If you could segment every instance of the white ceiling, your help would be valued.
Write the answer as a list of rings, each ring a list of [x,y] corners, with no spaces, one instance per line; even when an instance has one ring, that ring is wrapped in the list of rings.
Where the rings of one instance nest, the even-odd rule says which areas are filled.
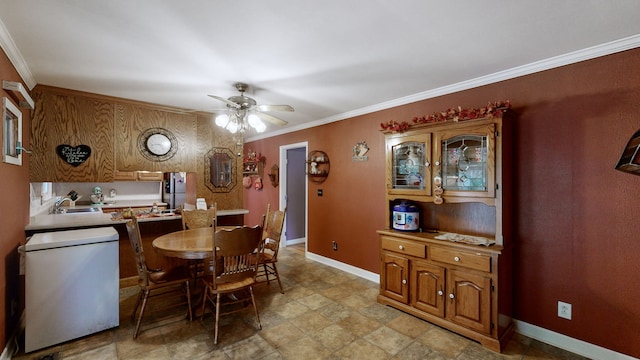
[[[536,1],[484,0],[435,1],[431,0],[329,0],[318,2],[287,0],[249,0],[239,1],[203,0],[0,0],[0,42],[31,88],[37,83],[196,110],[222,109],[223,104],[207,96],[211,93],[225,98],[239,94],[232,85],[240,80],[250,85],[247,95],[257,100],[258,104],[290,104],[297,110],[293,113],[271,113],[290,122],[285,129],[270,124],[266,133],[276,134],[476,86],[640,46],[640,0],[540,0]]]

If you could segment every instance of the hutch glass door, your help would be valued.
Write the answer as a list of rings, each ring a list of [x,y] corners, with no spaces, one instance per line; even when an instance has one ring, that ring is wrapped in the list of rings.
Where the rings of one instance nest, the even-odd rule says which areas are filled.
[[[401,138],[388,139],[387,145],[390,158],[388,191],[392,194],[417,195],[430,195],[431,191],[431,182],[430,161],[431,157],[430,148],[430,135],[422,135],[418,136],[408,136]]]

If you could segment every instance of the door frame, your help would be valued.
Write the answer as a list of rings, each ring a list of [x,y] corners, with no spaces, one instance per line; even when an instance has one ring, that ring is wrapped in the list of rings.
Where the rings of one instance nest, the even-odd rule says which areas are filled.
[[[279,177],[280,181],[279,194],[279,198],[280,210],[284,210],[286,202],[287,186],[287,150],[298,148],[304,148],[306,155],[308,152],[308,141],[280,146],[280,157],[279,164],[280,162]],[[305,253],[307,252],[308,244],[307,238],[308,234],[308,181],[306,171],[305,172],[305,187],[304,206],[306,210],[305,213],[304,225],[305,227],[304,236],[301,240],[305,243]],[[286,247],[288,241],[280,241],[280,247]],[[286,230],[286,223],[288,220],[285,215],[285,222],[284,227]],[[297,239],[294,243],[300,243]]]

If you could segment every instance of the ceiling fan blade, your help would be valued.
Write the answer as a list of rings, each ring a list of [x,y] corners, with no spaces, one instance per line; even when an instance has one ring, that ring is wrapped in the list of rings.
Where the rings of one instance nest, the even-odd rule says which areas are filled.
[[[293,112],[294,110],[293,106],[287,105],[257,105],[256,108],[261,111],[282,111]]]
[[[234,102],[224,98],[218,96],[212,95],[208,95],[208,96],[223,102],[229,106],[235,108],[240,108],[240,105]]]
[[[263,112],[256,109],[255,111],[259,114],[260,118],[271,123],[278,125],[283,126],[288,124],[288,122],[272,115]]]

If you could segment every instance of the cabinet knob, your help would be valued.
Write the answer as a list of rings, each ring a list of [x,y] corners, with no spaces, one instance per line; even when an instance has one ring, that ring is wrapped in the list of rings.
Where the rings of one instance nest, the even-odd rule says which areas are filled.
[[[454,299],[454,297],[455,297],[453,293],[450,293],[449,296],[450,299]]]
[[[403,279],[402,282],[403,285],[406,285],[407,283],[406,279]]]
[[[443,296],[443,291],[441,290],[439,290],[438,293],[439,296]]]
[[[403,245],[399,245],[399,249],[402,250],[404,250],[404,246]]]
[[[435,164],[437,166],[441,165],[440,164],[440,161],[436,161]]]
[[[454,261],[459,262],[460,261],[460,257],[456,256],[454,257]]]
[[[426,167],[430,167],[430,162],[428,161],[426,161],[424,165]]]

